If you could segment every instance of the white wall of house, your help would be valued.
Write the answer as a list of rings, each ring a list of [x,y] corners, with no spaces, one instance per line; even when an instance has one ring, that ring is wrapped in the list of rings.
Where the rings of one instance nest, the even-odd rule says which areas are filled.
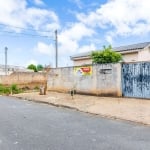
[[[137,51],[122,52],[123,62],[131,62],[146,61],[150,61],[150,48],[148,47],[145,48]],[[86,65],[87,64],[92,64],[92,61],[90,57],[85,59],[84,58],[80,58],[73,61],[74,62],[74,66]]]
[[[32,70],[24,68],[26,67],[14,66],[7,66],[7,74],[5,71],[5,65],[0,65],[0,75],[7,75],[5,74],[9,75],[13,73],[14,72],[35,72]]]
[[[1,68],[0,69],[0,75],[6,75],[5,69]],[[9,71],[7,71],[7,75],[8,75],[14,72],[11,70]]]
[[[125,62],[134,62],[138,60],[138,52],[134,52],[136,53],[130,53],[122,54],[123,60]]]
[[[150,48],[148,47],[144,48],[144,49],[139,51],[138,54],[138,61],[150,61]]]
[[[87,64],[92,64],[92,62],[91,58],[88,58],[86,59],[74,60],[74,66],[86,65]]]
[[[125,62],[133,62],[138,61],[138,52],[133,52],[135,53],[130,53],[122,54],[123,60]],[[78,59],[73,61],[74,66],[86,65],[87,64],[92,64],[92,60],[90,57],[86,59]]]

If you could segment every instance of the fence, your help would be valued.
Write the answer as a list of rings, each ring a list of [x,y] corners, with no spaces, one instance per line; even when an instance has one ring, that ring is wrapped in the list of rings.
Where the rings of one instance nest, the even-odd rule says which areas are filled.
[[[19,85],[19,87],[25,87],[34,88],[34,87],[47,84],[47,89],[50,90],[65,92],[69,92],[70,90],[75,89],[79,93],[95,95],[102,96],[121,96],[128,97],[145,98],[150,99],[150,62],[137,62],[139,63],[112,64],[90,65],[73,67],[59,68],[51,69],[48,75],[45,73],[23,72],[15,72],[8,76],[0,76],[0,84],[8,85],[15,84]]]
[[[37,73],[31,72],[15,72],[10,75],[6,76],[0,76],[0,84],[7,85],[16,84],[20,87],[22,88],[25,87],[30,89],[34,88],[38,86],[47,84],[47,74],[45,73],[39,73],[35,72]]]
[[[47,86],[48,90],[52,90],[64,92],[68,92],[69,90],[74,89],[79,93],[96,95],[103,96],[122,96],[121,87],[121,64],[105,64],[103,65],[94,65],[73,67],[61,68],[51,69],[51,70],[48,77],[48,84]]]

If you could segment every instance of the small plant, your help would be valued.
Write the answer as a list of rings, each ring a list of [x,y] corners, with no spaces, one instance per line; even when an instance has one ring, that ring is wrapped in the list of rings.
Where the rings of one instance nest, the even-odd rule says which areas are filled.
[[[17,94],[21,92],[21,91],[17,86],[16,84],[12,84],[10,88],[12,93],[13,94]]]
[[[5,87],[3,93],[7,95],[8,95],[12,92],[11,91],[9,87]]]
[[[4,86],[0,84],[0,94],[3,94],[4,92]]]
[[[37,85],[36,87],[35,85],[34,90],[39,90],[40,89]]]
[[[1,83],[0,86],[0,95],[4,95],[2,94],[6,95],[13,94],[17,94],[22,92],[21,89],[18,88],[16,84],[12,84],[10,87],[2,85]]]
[[[5,87],[4,85],[0,84],[0,94],[3,95],[3,94],[8,95],[12,92],[11,91],[9,87]]]

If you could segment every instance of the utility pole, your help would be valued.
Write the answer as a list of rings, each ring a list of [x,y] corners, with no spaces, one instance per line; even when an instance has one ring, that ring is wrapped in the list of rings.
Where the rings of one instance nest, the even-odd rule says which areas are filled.
[[[9,48],[5,47],[5,75],[7,75],[7,53],[8,49]]]
[[[57,30],[55,30],[55,57],[56,69],[58,66],[58,41],[57,34]]]

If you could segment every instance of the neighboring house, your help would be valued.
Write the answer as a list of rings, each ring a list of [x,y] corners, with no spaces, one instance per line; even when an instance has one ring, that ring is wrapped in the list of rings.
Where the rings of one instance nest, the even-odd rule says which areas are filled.
[[[115,49],[113,50],[120,53],[121,55],[122,53],[123,61],[124,62],[132,62],[137,61],[135,62],[142,61],[150,61],[150,42],[146,42],[142,43],[134,44],[130,45],[117,47],[112,48]],[[86,64],[90,64],[92,63],[91,56],[91,50],[90,52],[82,53],[71,56],[71,60],[74,62],[74,66],[84,65]]]
[[[9,75],[14,72],[34,72],[31,70],[27,69],[24,67],[17,66],[13,66],[7,65],[7,69],[6,70],[5,65],[0,65],[0,75]]]

